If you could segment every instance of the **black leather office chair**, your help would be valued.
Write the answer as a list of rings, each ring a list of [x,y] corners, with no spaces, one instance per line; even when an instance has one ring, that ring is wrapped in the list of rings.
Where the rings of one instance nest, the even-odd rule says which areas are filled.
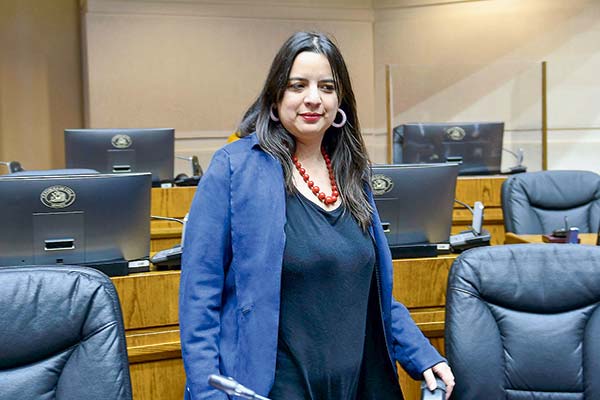
[[[79,267],[33,266],[0,268],[0,399],[39,400],[132,400],[132,395],[123,325],[119,301],[112,282],[104,275],[95,270]]]
[[[550,234],[553,230],[564,227],[564,217],[568,216],[569,226],[579,227],[580,233],[597,233],[600,222],[600,175],[587,171],[543,171],[519,174],[511,176],[503,183],[501,192],[505,231],[520,234]]]
[[[446,355],[456,377],[456,385],[451,398],[457,400],[504,399],[559,400],[595,400],[600,398],[600,247],[562,244],[530,244],[479,248],[463,253],[454,263],[449,275],[446,309]]]

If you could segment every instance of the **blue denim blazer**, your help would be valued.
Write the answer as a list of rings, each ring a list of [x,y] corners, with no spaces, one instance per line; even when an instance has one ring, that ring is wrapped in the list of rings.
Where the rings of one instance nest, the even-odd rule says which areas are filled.
[[[230,376],[263,396],[267,395],[274,381],[276,360],[280,297],[280,282],[285,241],[284,226],[286,222],[286,196],[282,166],[276,159],[262,150],[255,135],[250,135],[217,151],[199,185],[191,207],[185,238],[180,288],[179,309],[182,354],[187,378],[185,398],[190,399],[227,399],[226,395],[209,387],[207,380],[210,373]],[[424,370],[444,360],[416,326],[405,307],[392,299],[392,260],[378,215],[375,211],[370,232],[376,244],[382,309],[387,345],[392,360],[397,360],[413,378],[420,379]],[[374,209],[372,193],[368,193]]]

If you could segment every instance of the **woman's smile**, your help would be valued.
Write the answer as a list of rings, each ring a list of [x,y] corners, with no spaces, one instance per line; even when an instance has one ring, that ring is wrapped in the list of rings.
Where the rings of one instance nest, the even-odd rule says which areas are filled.
[[[319,121],[319,120],[322,116],[322,114],[318,113],[312,113],[308,112],[310,113],[303,113],[299,114],[300,116],[305,122],[310,123],[314,123]]]

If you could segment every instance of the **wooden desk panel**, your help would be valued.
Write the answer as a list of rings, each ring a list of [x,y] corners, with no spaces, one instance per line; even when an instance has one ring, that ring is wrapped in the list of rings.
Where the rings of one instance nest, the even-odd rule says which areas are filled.
[[[178,295],[180,271],[154,271],[111,278],[119,295],[125,328],[134,400],[150,400],[157,399],[174,400],[183,398],[185,375],[181,358],[178,318]]]
[[[435,257],[412,259],[394,260],[393,293],[394,297],[408,308],[417,325],[441,354],[444,354],[444,333],[446,290],[448,276],[451,266],[458,255],[453,254]],[[420,399],[420,383],[413,380],[399,367],[399,379],[402,387],[405,399],[416,400]]]
[[[172,188],[152,188],[151,199],[151,214],[153,215],[179,218],[183,218],[188,211],[197,187],[174,187]]]
[[[112,280],[119,295],[126,330],[131,330],[172,325],[178,324],[178,307],[179,271],[156,271],[146,273],[132,274],[128,276],[113,277]]]
[[[410,309],[445,306],[446,288],[448,273],[453,262],[456,258],[456,255],[442,255],[444,256],[412,259],[394,260],[393,264],[394,268],[394,283],[393,294],[396,299]]]
[[[458,177],[455,198],[471,206],[477,201],[481,201],[484,205],[484,223],[483,227],[489,231],[492,237],[491,244],[494,245],[504,244],[505,238],[503,220],[503,215],[501,205],[501,185],[506,180],[506,176],[491,176],[487,177]],[[454,203],[452,234],[468,229],[472,221],[472,214],[460,204]]]
[[[165,217],[182,219],[187,214],[196,191],[196,187],[174,187],[172,188],[152,188],[151,197],[151,215]],[[175,246],[181,242],[182,225],[180,223],[161,220],[151,220],[151,239],[150,252],[152,253]]]
[[[183,400],[185,384],[185,374],[181,358],[174,358],[155,361],[130,364],[130,373],[132,381],[133,400]]]
[[[506,176],[496,175],[491,176],[464,176],[458,177],[457,183],[456,194],[455,198],[467,204],[471,205],[476,201],[482,201],[486,208],[492,208],[501,207],[501,185],[506,180]],[[455,208],[460,208],[460,205],[455,205]]]

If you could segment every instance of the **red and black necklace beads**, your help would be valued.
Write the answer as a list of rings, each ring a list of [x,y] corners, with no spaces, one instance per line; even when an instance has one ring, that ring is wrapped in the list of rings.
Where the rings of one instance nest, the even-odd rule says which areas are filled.
[[[322,202],[326,205],[332,205],[337,201],[339,194],[333,170],[330,159],[324,148],[321,148],[321,152],[325,161],[328,170],[332,191],[331,195],[327,196],[324,192],[320,191],[320,188],[314,184],[310,177],[302,166],[298,159],[295,155],[291,158],[294,164],[300,175],[307,184],[309,188],[316,197]]]

